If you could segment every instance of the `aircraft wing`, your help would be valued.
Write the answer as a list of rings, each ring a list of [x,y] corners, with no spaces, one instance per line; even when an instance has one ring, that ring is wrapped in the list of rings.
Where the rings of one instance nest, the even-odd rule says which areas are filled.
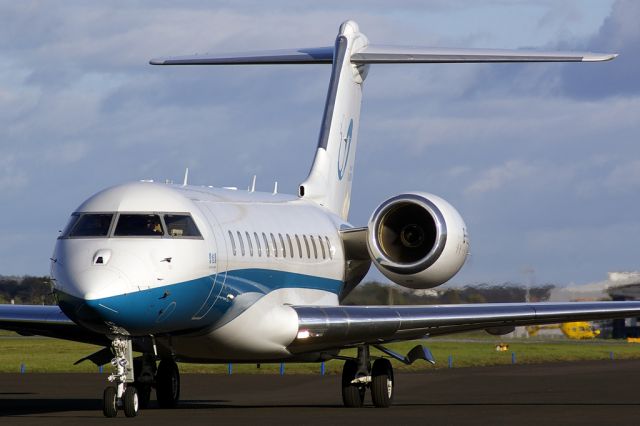
[[[63,313],[58,306],[28,305],[22,305],[0,304],[0,329],[14,331],[20,334],[27,335],[37,335],[50,337],[87,343],[104,344],[108,341],[105,336],[92,332],[81,327],[76,324]]]
[[[540,324],[549,324],[573,321],[610,319],[640,316],[640,302],[568,302],[564,303],[504,303],[415,306],[292,306],[298,315],[299,327],[298,336],[288,348],[295,353],[350,347],[362,344],[376,344],[393,341],[409,340],[458,332],[484,329],[493,334],[502,334],[512,327]]]

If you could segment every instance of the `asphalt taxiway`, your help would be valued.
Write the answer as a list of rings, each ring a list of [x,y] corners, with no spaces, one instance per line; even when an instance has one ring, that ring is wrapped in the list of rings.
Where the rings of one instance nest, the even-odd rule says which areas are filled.
[[[34,424],[61,425],[119,423],[164,425],[211,424],[294,424],[298,425],[369,424],[401,425],[418,424],[551,425],[607,425],[640,424],[640,361],[615,361],[446,369],[396,375],[396,393],[394,407],[387,409],[373,408],[367,395],[367,406],[360,409],[346,409],[341,406],[338,376],[302,375],[182,375],[182,402],[178,409],[166,410],[155,408],[154,402],[136,418],[126,419],[121,411],[117,419],[102,418],[100,397],[106,384],[105,374],[0,374],[0,424]]]

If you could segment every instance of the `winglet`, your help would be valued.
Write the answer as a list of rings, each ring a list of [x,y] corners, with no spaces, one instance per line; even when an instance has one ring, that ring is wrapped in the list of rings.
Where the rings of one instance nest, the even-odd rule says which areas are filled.
[[[618,57],[620,55],[616,53],[605,54],[593,53],[588,53],[583,57],[582,61],[585,62],[593,62],[610,61]]]

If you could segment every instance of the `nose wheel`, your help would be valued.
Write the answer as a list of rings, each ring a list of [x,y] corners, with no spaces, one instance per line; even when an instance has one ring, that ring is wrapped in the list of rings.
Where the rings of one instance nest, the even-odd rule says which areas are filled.
[[[134,370],[132,352],[132,344],[130,339],[123,336],[117,336],[112,339],[111,349],[115,356],[111,362],[113,369],[113,373],[107,379],[116,386],[109,386],[104,390],[103,397],[103,414],[107,417],[116,417],[118,413],[118,409],[122,407],[126,417],[135,417],[139,409],[139,400],[137,391],[134,385]]]

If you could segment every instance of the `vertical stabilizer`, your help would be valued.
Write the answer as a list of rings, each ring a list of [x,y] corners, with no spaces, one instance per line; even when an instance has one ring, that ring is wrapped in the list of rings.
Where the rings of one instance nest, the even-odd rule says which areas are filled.
[[[346,21],[341,26],[334,46],[272,50],[256,52],[209,54],[152,59],[150,63],[156,65],[250,65],[273,64],[332,64],[332,71],[316,153],[309,175],[299,188],[300,197],[314,201],[340,216],[346,220],[349,212],[355,155],[358,136],[362,95],[362,85],[371,64],[389,64],[496,63],[537,62],[600,62],[614,59],[617,55],[610,53],[572,52],[548,52],[525,50],[440,48],[412,46],[371,45],[354,21]]]
[[[355,64],[351,62],[351,55],[364,49],[368,44],[367,38],[359,32],[358,25],[352,21],[346,21],[341,26],[335,44],[331,78],[328,91],[316,154],[308,178],[300,185],[299,194],[302,198],[311,200],[325,207],[345,219],[348,215],[350,203],[354,164],[358,135],[362,95],[362,85],[367,73],[369,64]]]

